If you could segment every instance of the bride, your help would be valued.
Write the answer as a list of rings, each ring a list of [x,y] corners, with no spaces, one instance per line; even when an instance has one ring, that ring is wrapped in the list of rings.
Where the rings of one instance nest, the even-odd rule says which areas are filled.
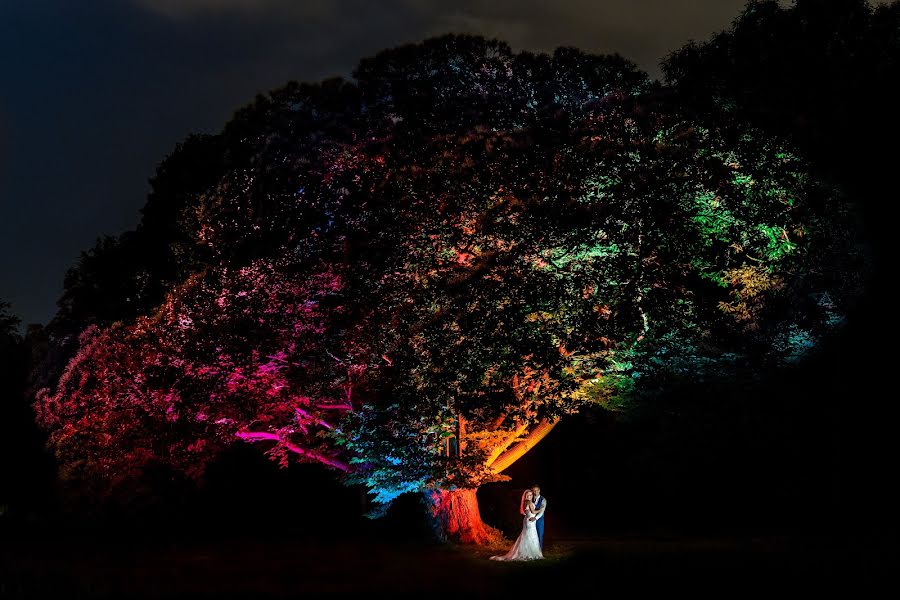
[[[524,515],[522,531],[513,546],[504,556],[492,556],[491,560],[513,561],[543,559],[535,524],[536,518],[540,514],[535,509],[533,501],[533,492],[529,489],[523,493],[520,505],[520,513]]]

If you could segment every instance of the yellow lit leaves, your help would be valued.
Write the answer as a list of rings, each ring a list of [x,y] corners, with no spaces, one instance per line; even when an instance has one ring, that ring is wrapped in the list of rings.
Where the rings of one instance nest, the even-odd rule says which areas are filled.
[[[756,321],[765,306],[765,301],[768,295],[782,288],[784,284],[782,278],[769,272],[766,268],[755,265],[745,265],[738,268],[727,270],[723,274],[734,290],[734,300],[730,302],[720,302],[719,308],[738,322],[743,324],[750,329],[757,329]]]

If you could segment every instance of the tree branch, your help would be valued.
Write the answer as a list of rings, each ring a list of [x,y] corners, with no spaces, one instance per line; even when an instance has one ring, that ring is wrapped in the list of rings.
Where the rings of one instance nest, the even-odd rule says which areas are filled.
[[[508,412],[504,412],[489,423],[487,429],[489,431],[495,431],[500,428],[501,425],[508,415]]]
[[[339,470],[346,472],[350,470],[349,466],[338,460],[318,453],[309,451],[289,441],[283,439],[273,432],[237,432],[235,436],[247,442],[258,441],[275,441],[283,445],[289,450],[297,454]]]
[[[496,446],[488,457],[485,464],[486,466],[490,467],[510,445],[527,430],[527,423],[526,423],[519,426],[505,437],[501,443]]]
[[[525,439],[521,441],[510,449],[494,460],[490,461],[488,464],[494,474],[498,474],[511,465],[525,454],[546,436],[556,425],[560,419],[549,420],[544,418],[528,435]]]

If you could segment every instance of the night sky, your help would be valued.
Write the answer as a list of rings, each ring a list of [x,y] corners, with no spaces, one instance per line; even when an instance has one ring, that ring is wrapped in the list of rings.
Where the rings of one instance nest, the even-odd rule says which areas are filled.
[[[234,110],[250,101],[256,93],[272,89],[291,79],[313,81],[336,75],[348,76],[358,60],[382,49],[449,32],[476,33],[505,40],[515,49],[551,50],[558,46],[575,46],[591,52],[618,52],[659,78],[658,60],[690,39],[700,40],[727,26],[744,5],[744,0],[495,0],[491,2],[423,0],[0,0],[0,202],[0,299],[9,301],[24,323],[46,323],[54,313],[66,269],[103,234],[117,234],[136,226],[154,167],[189,133],[218,131]]]

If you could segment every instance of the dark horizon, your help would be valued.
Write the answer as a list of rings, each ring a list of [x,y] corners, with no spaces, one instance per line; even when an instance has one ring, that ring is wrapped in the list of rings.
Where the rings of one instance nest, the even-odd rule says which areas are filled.
[[[559,46],[574,46],[589,52],[621,54],[658,79],[660,59],[692,38],[700,41],[727,27],[745,4],[745,0],[652,1],[640,8],[624,0],[601,4],[576,1],[522,8],[522,2],[499,2],[487,7],[468,1],[451,8],[430,0],[391,1],[379,6],[348,0],[297,7],[280,0],[230,0],[213,7],[209,2],[156,0],[101,1],[77,6],[57,0],[34,3],[15,0],[0,7],[0,45],[8,85],[0,93],[0,195],[7,203],[0,240],[0,297],[23,322],[46,324],[55,313],[66,270],[103,235],[118,235],[137,226],[154,169],[187,134],[218,132],[234,111],[260,94],[292,80],[317,81],[330,76],[348,76],[359,60],[384,49],[450,32],[479,34],[504,40],[516,50],[550,51]]]

